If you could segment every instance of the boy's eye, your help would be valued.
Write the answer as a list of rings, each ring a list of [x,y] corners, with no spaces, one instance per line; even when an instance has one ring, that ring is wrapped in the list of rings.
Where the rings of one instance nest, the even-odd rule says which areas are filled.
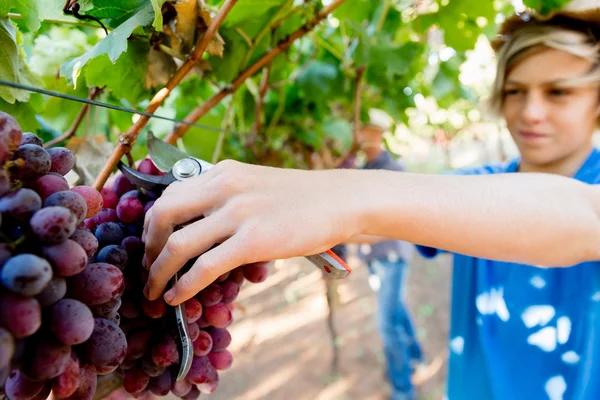
[[[516,95],[520,93],[521,93],[520,89],[513,88],[511,89],[506,89],[504,90],[504,94],[505,96]]]
[[[553,96],[564,96],[569,94],[570,92],[567,90],[565,89],[555,88],[550,90],[550,94]]]

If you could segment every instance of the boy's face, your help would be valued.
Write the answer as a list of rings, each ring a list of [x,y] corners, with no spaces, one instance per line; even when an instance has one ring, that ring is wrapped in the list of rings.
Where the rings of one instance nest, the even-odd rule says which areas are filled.
[[[521,154],[522,160],[532,166],[542,166],[547,167],[575,157],[579,158],[591,149],[591,137],[596,127],[598,116],[599,102],[598,87],[593,86],[565,88],[556,83],[561,80],[577,78],[587,73],[592,68],[592,64],[584,59],[560,50],[545,48],[523,59],[507,75],[504,91],[503,113],[509,131]]]

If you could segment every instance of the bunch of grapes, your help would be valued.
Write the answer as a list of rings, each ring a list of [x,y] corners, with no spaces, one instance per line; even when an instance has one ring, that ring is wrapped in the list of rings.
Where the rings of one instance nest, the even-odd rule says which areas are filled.
[[[69,187],[64,175],[72,169],[75,159],[69,149],[57,147],[46,150],[37,135],[22,132],[16,121],[8,114],[0,112],[0,395],[5,394],[11,400],[44,400],[52,393],[55,399],[91,400],[96,392],[99,376],[115,373],[122,375],[124,390],[135,398],[173,394],[183,399],[192,400],[204,393],[212,393],[218,386],[218,371],[228,369],[232,363],[232,354],[226,349],[232,340],[227,328],[231,324],[233,304],[245,279],[258,284],[267,278],[267,264],[263,263],[242,266],[224,275],[184,304],[193,342],[194,356],[191,368],[185,379],[176,382],[180,359],[180,350],[173,309],[162,300],[148,301],[142,294],[148,275],[141,262],[145,247],[141,239],[144,216],[161,194],[139,189],[123,175],[117,176],[112,187],[99,191],[87,186]],[[161,174],[150,160],[143,160],[138,167],[139,172]]]

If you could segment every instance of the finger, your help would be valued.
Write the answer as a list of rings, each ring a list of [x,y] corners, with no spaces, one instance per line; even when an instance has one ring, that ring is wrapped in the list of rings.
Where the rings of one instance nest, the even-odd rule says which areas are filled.
[[[224,273],[234,269],[243,263],[241,250],[244,242],[240,239],[242,235],[235,235],[221,244],[201,255],[188,272],[181,277],[175,286],[165,293],[164,298],[167,303],[174,306],[183,302],[194,296],[213,282]]]
[[[147,262],[151,265],[159,255],[167,240],[176,225],[186,223],[195,218],[204,214],[205,210],[209,209],[216,200],[216,196],[210,193],[203,181],[195,178],[188,181],[176,184],[170,187],[153,205],[151,215],[148,219],[145,237]],[[193,193],[203,193],[202,196],[195,197]],[[180,186],[175,190],[173,187]]]
[[[216,243],[222,242],[231,234],[233,230],[225,224],[218,214],[212,216],[195,222],[171,234],[162,250],[151,267],[147,284],[147,289],[144,290],[149,300],[154,300],[160,297],[169,281],[189,260],[203,253],[212,247]]]

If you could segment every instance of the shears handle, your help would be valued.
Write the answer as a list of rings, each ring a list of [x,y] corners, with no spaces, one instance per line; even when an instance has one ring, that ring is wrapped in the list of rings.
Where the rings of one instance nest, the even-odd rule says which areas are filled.
[[[325,273],[327,277],[335,279],[342,279],[348,276],[351,272],[351,268],[338,256],[331,250],[314,255],[306,256],[306,258]]]

